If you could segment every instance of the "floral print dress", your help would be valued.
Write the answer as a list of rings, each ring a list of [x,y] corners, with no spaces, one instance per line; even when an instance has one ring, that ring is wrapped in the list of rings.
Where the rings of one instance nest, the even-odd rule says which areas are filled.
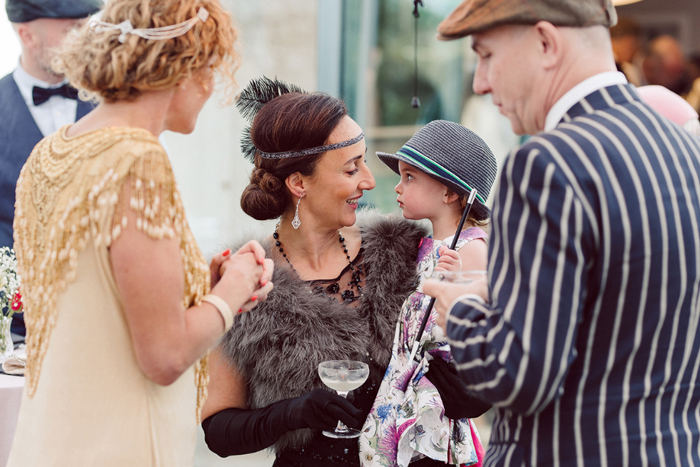
[[[363,467],[407,466],[410,462],[426,457],[450,464],[471,466],[478,465],[480,460],[476,452],[483,452],[475,427],[469,419],[451,420],[444,416],[444,407],[436,387],[423,375],[428,371],[430,359],[441,358],[447,361],[452,361],[450,349],[443,331],[435,322],[435,311],[431,312],[422,339],[424,351],[413,361],[409,361],[413,343],[431,298],[422,293],[422,283],[432,275],[439,257],[438,249],[444,245],[449,247],[452,241],[450,237],[442,241],[426,238],[422,239],[417,261],[420,283],[417,291],[410,295],[403,304],[397,326],[392,352],[392,356],[373,406],[364,424],[360,438],[360,460]],[[487,234],[479,227],[472,227],[462,232],[456,246],[457,250],[473,239],[487,239]]]

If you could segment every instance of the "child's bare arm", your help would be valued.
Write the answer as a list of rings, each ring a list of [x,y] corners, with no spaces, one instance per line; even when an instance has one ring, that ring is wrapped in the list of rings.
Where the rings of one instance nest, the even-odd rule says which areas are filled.
[[[460,249],[458,253],[462,261],[462,270],[468,270],[472,271],[481,270],[486,270],[487,268],[488,248],[486,242],[482,239],[476,239],[469,242]]]

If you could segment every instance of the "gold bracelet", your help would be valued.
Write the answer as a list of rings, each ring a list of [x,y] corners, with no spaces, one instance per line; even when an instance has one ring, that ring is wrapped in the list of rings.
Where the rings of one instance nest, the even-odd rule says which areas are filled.
[[[207,302],[214,306],[221,315],[224,320],[225,326],[225,332],[227,332],[232,328],[234,316],[230,307],[222,298],[213,294],[206,294],[200,299],[204,302]]]

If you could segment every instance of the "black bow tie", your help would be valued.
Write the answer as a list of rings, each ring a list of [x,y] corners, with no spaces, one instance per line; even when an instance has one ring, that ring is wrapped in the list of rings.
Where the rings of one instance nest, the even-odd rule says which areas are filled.
[[[45,88],[34,86],[32,90],[32,96],[34,105],[37,106],[42,104],[47,101],[51,96],[58,95],[72,99],[78,99],[78,90],[67,84],[63,84],[62,86],[55,88]]]

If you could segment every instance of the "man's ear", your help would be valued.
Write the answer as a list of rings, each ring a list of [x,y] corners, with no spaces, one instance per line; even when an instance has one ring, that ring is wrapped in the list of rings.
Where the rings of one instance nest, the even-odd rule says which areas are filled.
[[[35,32],[28,23],[18,23],[16,27],[16,31],[22,45],[26,49],[34,49],[38,47],[38,38]]]
[[[287,177],[285,180],[285,184],[292,195],[299,198],[303,197],[306,193],[305,182],[304,177],[299,172],[295,172]]]
[[[545,69],[551,69],[560,62],[563,51],[563,37],[561,31],[555,26],[549,22],[545,21],[540,21],[534,25],[535,38],[539,46],[538,51],[543,60],[542,63]]]

